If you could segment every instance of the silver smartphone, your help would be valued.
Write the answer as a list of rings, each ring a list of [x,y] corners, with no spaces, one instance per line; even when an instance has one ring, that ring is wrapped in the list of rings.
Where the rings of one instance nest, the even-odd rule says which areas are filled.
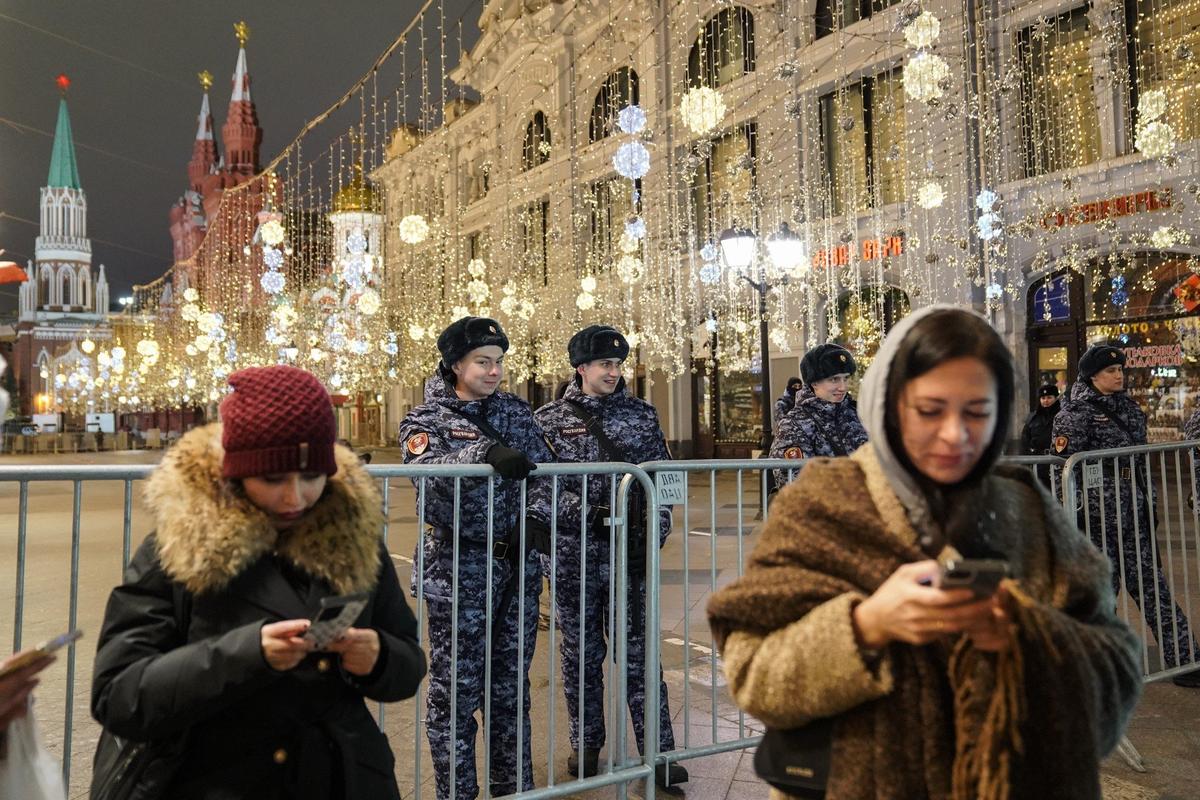
[[[367,593],[321,598],[320,609],[312,619],[304,638],[314,642],[316,649],[323,649],[339,637],[351,626],[361,613],[368,600]]]

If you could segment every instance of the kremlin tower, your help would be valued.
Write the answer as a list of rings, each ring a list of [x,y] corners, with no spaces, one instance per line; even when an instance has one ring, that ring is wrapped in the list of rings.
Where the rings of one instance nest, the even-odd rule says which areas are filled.
[[[240,46],[232,81],[232,91],[225,122],[221,130],[226,156],[221,159],[214,136],[214,126],[209,104],[209,90],[212,85],[212,75],[206,71],[199,74],[203,94],[191,159],[188,165],[188,187],[169,213],[174,260],[177,264],[191,259],[203,240],[209,225],[220,205],[222,193],[227,189],[246,182],[255,176],[260,169],[259,154],[262,136],[250,90],[251,78],[248,70],[245,45],[249,38],[249,27],[242,21],[233,26]]]

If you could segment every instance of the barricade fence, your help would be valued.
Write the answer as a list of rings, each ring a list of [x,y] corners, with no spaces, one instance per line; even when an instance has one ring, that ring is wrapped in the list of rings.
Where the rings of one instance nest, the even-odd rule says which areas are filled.
[[[420,641],[430,657],[430,674],[414,699],[374,710],[397,755],[397,777],[404,797],[458,797],[477,782],[483,797],[518,794],[531,800],[559,797],[611,785],[622,795],[631,783],[641,781],[643,796],[653,800],[656,767],[754,746],[764,727],[732,705],[707,624],[707,596],[741,575],[761,522],[770,514],[768,489],[794,477],[803,461],[757,459],[541,466],[526,482],[500,481],[486,465],[453,466],[373,465],[367,469],[380,482],[386,513],[384,540],[418,621]],[[0,553],[15,553],[13,650],[80,625],[89,635],[67,652],[66,676],[52,668],[38,692],[38,715],[72,785],[87,785],[98,728],[90,717],[88,684],[105,600],[135,548],[154,525],[136,491],[151,467],[0,467],[0,497],[16,496],[16,525],[4,524]],[[1187,511],[1190,556],[1182,543],[1181,519],[1171,518],[1170,587],[1186,598],[1200,582],[1193,570],[1198,517]],[[1005,460],[1034,470],[1058,495],[1074,498],[1073,472],[1080,458],[1026,457]],[[553,555],[526,552],[538,536],[530,511],[548,507]],[[571,754],[584,767],[590,749],[602,750],[595,776],[580,778],[566,772]],[[1179,448],[1190,491],[1195,491],[1195,458]],[[1148,680],[1172,673],[1152,672],[1147,661]]]

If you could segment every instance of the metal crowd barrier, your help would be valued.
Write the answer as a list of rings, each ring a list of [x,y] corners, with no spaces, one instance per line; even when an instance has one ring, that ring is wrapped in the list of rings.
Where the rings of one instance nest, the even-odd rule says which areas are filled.
[[[609,635],[603,662],[609,666],[602,714],[609,737],[598,775],[579,779],[564,774],[560,761],[568,752],[561,719],[569,719],[561,674],[560,629],[556,606],[562,579],[556,558],[543,562],[550,610],[548,629],[536,637],[530,676],[546,683],[516,684],[516,709],[531,705],[530,730],[518,716],[509,745],[519,754],[528,742],[533,755],[535,789],[516,793],[527,800],[547,800],[612,785],[623,798],[630,784],[640,780],[646,800],[655,798],[654,767],[755,746],[763,727],[734,706],[723,690],[724,679],[700,600],[741,574],[759,525],[768,515],[772,471],[790,480],[805,462],[779,459],[650,462],[637,466],[626,464],[542,465],[519,490],[517,542],[522,548],[528,537],[523,510],[534,491],[549,495],[555,537],[576,535],[584,545],[593,535],[584,503],[579,531],[558,528],[559,508],[597,480],[611,509],[606,558],[595,566],[609,576],[601,621],[580,618],[577,634],[585,640],[589,624],[607,628]],[[384,534],[403,586],[408,587],[410,567],[418,577],[413,605],[423,645],[429,647],[429,609],[422,579],[427,569],[423,546],[405,551],[423,538],[433,492],[452,497],[453,584],[450,617],[457,620],[462,595],[460,536],[463,526],[485,529],[488,550],[505,535],[493,513],[498,485],[489,466],[376,465],[367,468],[381,483],[387,521]],[[122,483],[121,566],[129,562],[134,536],[133,482],[147,477],[151,465],[130,467],[0,467],[0,492],[15,481],[18,497],[13,648],[21,648],[25,631],[31,483],[70,482],[72,490],[67,627],[79,624],[81,547],[91,539],[83,537],[83,485],[97,480]],[[1153,454],[1176,469],[1148,472],[1159,484],[1167,474],[1196,491],[1195,444],[1084,453],[1065,463],[1053,456],[1008,458],[1005,462],[1030,467],[1064,498],[1076,497],[1076,468],[1100,458],[1132,458],[1147,468]],[[397,759],[403,795],[434,794],[428,782],[432,766],[425,728],[427,679],[414,700],[399,704],[398,715],[380,705],[376,717],[398,753],[411,746],[412,767]],[[626,512],[634,486],[646,493],[645,659],[629,664],[627,632],[630,621]],[[1189,562],[1182,534],[1195,544],[1200,520],[1189,506],[1186,529],[1179,513],[1165,518],[1171,580],[1179,579],[1190,606]],[[71,776],[77,658],[74,644],[67,653],[61,751],[65,776]],[[630,669],[644,674],[644,750],[640,757],[627,741],[630,715],[624,698]],[[491,796],[488,777],[492,761],[491,726],[506,721],[492,718],[492,693],[484,690],[476,753],[481,794]],[[661,663],[672,686],[671,718],[676,721],[676,749],[660,749],[658,668]],[[517,660],[523,664],[532,614],[523,594],[517,594]],[[456,625],[447,644],[450,650],[450,710],[457,708],[459,639]],[[491,684],[491,613],[484,620],[484,686]],[[662,552],[658,547],[659,508],[671,508],[672,531]],[[494,608],[494,559],[487,559],[483,607]],[[583,698],[583,658],[568,670]],[[39,708],[55,703],[45,683],[39,691]],[[581,699],[574,710],[582,729],[590,719]],[[580,574],[588,575],[588,548],[581,547]],[[1137,768],[1136,751],[1126,741],[1125,757]],[[1148,675],[1148,681],[1176,673],[1184,667]],[[451,787],[461,765],[450,759]],[[85,650],[94,648],[96,629],[84,641]],[[578,604],[584,605],[586,581],[580,581]],[[528,578],[526,561],[521,559],[518,579]],[[97,732],[85,709],[81,724]],[[456,717],[451,714],[451,741],[458,734]],[[114,558],[111,584],[121,578]],[[87,738],[79,746],[91,761]],[[137,534],[150,530],[144,518]],[[115,555],[115,540],[103,549]]]
[[[1075,514],[1081,530],[1110,557],[1113,567],[1113,584],[1121,617],[1148,642],[1143,652],[1143,670],[1146,682],[1169,678],[1200,667],[1200,651],[1190,626],[1200,605],[1200,561],[1196,554],[1200,543],[1200,513],[1195,504],[1198,474],[1197,441],[1089,451],[1073,455],[1065,464],[1063,501],[1069,513]]]

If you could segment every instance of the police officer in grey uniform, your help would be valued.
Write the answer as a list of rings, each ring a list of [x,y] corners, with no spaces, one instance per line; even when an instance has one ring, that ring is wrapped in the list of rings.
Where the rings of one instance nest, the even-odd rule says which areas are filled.
[[[523,504],[521,487],[537,463],[554,461],[527,402],[499,389],[508,341],[497,321],[467,316],[451,324],[437,339],[442,362],[425,387],[425,402],[408,413],[398,432],[406,463],[454,465],[490,464],[499,476],[491,496],[492,541],[489,546],[489,479],[425,478],[423,510],[418,492],[418,513],[428,525],[414,555],[413,594],[420,580],[428,609],[430,652],[427,728],[439,800],[449,798],[453,789],[456,800],[473,800],[477,795],[475,740],[486,691],[490,691],[490,794],[499,796],[533,788],[528,670],[533,656],[538,626],[538,601],[542,586],[539,553],[549,553],[549,482],[530,478]],[[484,685],[488,644],[491,648],[490,686]],[[489,560],[491,568],[490,607],[487,594]],[[455,704],[451,704],[451,685],[456,685]],[[518,709],[518,687],[524,703]],[[493,635],[486,635],[489,617]],[[518,779],[518,740],[521,753]]]
[[[771,458],[799,459],[848,456],[868,440],[867,434],[858,415],[856,403],[848,391],[850,378],[856,372],[856,364],[851,352],[838,345],[826,342],[806,352],[800,364],[804,387],[796,398],[795,407],[781,419],[770,453]],[[788,482],[791,470],[775,470],[775,483],[781,487]]]
[[[561,658],[572,751],[568,759],[568,772],[580,775],[579,751],[582,738],[584,776],[595,774],[605,737],[603,669],[609,620],[611,486],[608,479],[596,477],[588,479],[585,516],[582,478],[565,479],[559,487],[555,543],[556,609],[562,637]],[[627,392],[620,368],[630,349],[625,337],[613,327],[594,325],[575,333],[568,345],[569,361],[577,372],[562,398],[537,409],[537,418],[560,462],[578,463],[623,461],[634,464],[671,458],[654,407]],[[627,648],[628,658],[627,701],[639,751],[644,753],[645,567],[646,531],[644,505],[631,501],[629,513],[629,576]],[[675,749],[666,685],[659,670],[659,752]],[[688,773],[680,764],[656,768],[656,781],[664,786],[686,782]],[[660,510],[659,547],[670,533],[670,511]],[[583,672],[583,698],[579,696],[580,668]],[[640,486],[630,496],[641,499]],[[580,605],[581,582],[585,600]]]
[[[1200,652],[1195,647],[1186,617],[1176,603],[1159,565],[1154,535],[1155,516],[1155,494],[1146,474],[1146,460],[1136,457],[1115,460],[1103,459],[1097,462],[1102,470],[1101,486],[1086,487],[1081,470],[1075,472],[1079,525],[1111,560],[1114,597],[1119,593],[1122,577],[1127,591],[1141,609],[1150,631],[1157,637],[1161,623],[1163,660],[1169,668],[1200,662]],[[1052,451],[1065,459],[1078,452],[1143,445],[1147,444],[1146,415],[1125,391],[1124,350],[1104,343],[1091,346],[1080,359],[1077,379],[1052,425]],[[1200,686],[1200,670],[1177,676],[1176,684],[1192,687]]]

